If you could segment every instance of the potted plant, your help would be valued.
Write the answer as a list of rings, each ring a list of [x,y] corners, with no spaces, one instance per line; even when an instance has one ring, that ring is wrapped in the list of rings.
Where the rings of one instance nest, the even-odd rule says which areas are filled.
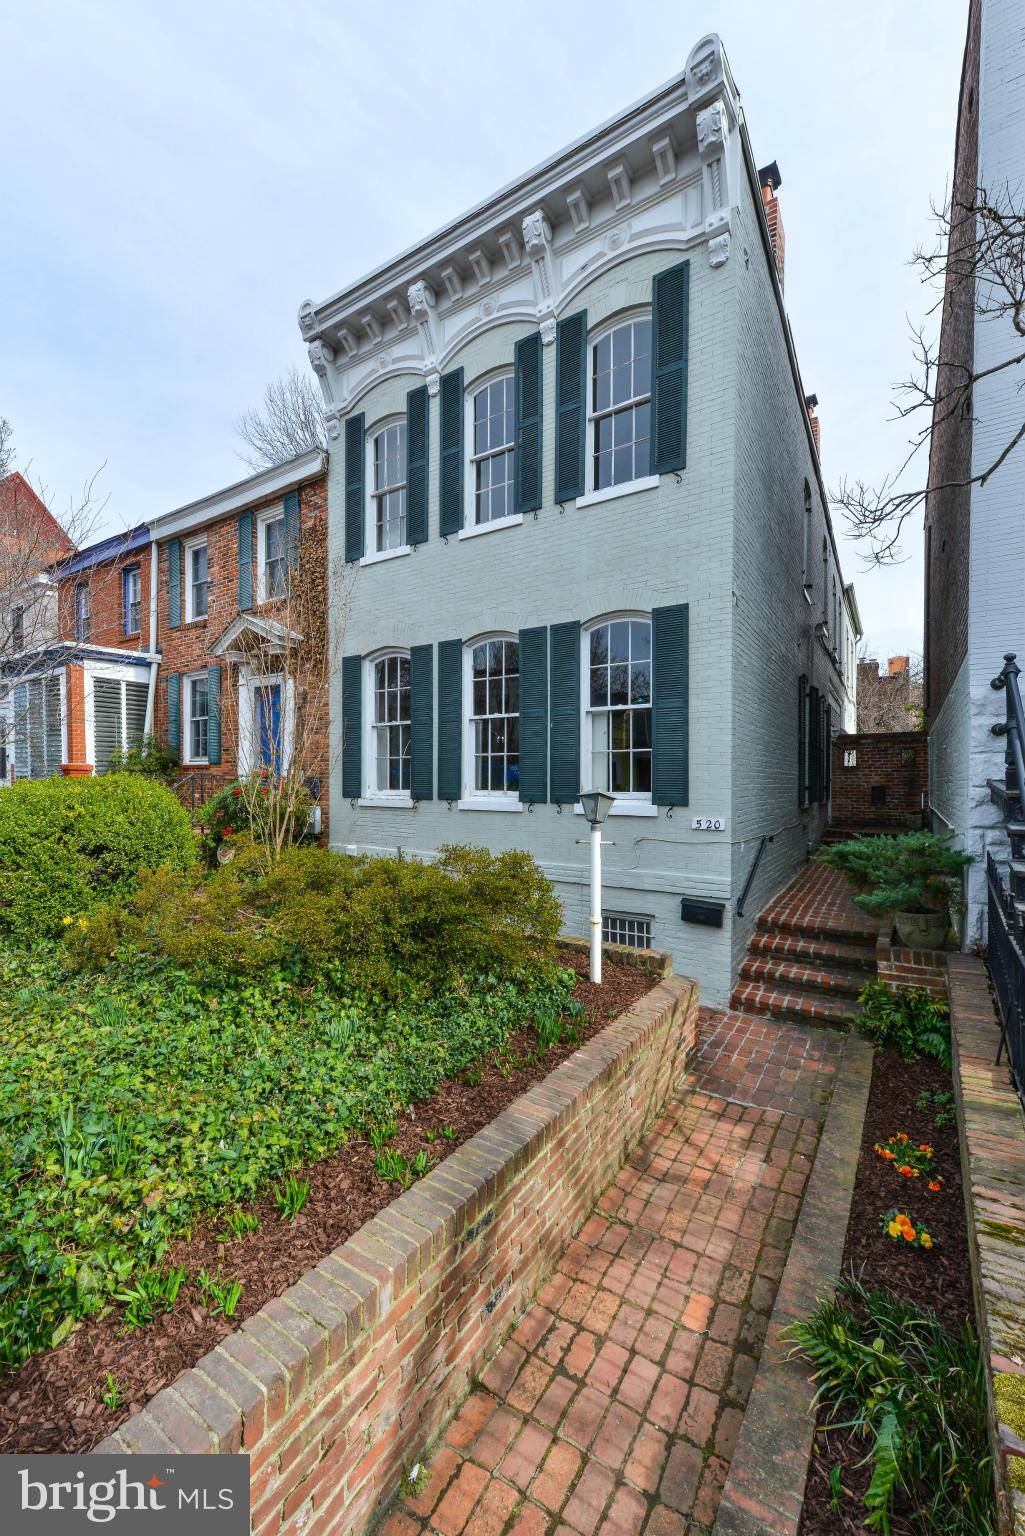
[[[941,948],[949,929],[951,901],[955,894],[954,882],[972,857],[949,847],[950,840],[922,830],[897,836],[858,837],[820,850],[818,860],[846,875],[854,888],[854,902],[864,910],[887,920],[896,928],[900,942],[912,948]]]

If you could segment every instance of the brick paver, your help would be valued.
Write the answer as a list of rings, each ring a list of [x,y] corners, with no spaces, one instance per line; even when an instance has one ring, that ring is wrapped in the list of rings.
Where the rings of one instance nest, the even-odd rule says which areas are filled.
[[[698,1536],[712,1529],[843,1046],[838,1034],[703,1009],[699,1058],[680,1091],[605,1193],[525,1317],[486,1370],[432,1459],[425,1487],[387,1515],[381,1536],[675,1536]]]

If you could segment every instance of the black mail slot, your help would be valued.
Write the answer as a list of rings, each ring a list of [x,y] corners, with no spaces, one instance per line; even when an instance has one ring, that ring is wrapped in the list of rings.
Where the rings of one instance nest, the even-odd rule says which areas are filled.
[[[701,898],[683,896],[681,900],[681,919],[686,922],[690,922],[718,928],[723,927],[723,916],[725,903]]]

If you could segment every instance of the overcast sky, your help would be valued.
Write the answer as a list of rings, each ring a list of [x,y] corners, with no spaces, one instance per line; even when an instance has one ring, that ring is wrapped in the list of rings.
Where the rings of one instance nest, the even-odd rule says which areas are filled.
[[[4,147],[0,252],[0,412],[14,424],[19,464],[47,488],[58,513],[100,463],[109,502],[101,531],[133,525],[242,477],[232,422],[274,376],[306,361],[295,318],[300,301],[339,289],[680,70],[693,44],[708,31],[720,32],[740,91],[758,164],[779,161],[786,237],[786,296],[806,389],[819,394],[826,484],[847,475],[875,481],[898,462],[908,430],[891,422],[892,384],[910,368],[906,316],[920,316],[925,304],[908,256],[929,233],[929,198],[942,199],[949,179],[967,0],[866,0],[854,7],[735,0],[699,5],[524,0],[512,9],[471,3],[353,5],[326,0],[176,1],[52,0],[5,8],[0,140]],[[868,641],[878,655],[921,647],[921,534],[917,527],[907,543],[914,558],[894,572],[863,571],[857,548],[842,540],[846,579],[854,578]]]

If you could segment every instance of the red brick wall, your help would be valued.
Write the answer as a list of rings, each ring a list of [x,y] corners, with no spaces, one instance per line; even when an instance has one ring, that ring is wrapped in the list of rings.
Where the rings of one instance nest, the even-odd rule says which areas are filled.
[[[928,792],[928,742],[925,732],[838,735],[833,743],[831,797],[831,821],[834,826],[855,828],[860,825],[905,823],[910,827],[921,827],[922,796]],[[872,790],[880,786],[886,791],[884,804],[874,803]],[[856,753],[856,766],[844,766],[845,754]]]
[[[297,1284],[263,1308],[97,1448],[102,1453],[248,1451],[251,1456],[252,1529],[256,1536],[302,1531],[308,1536],[362,1536],[409,1466],[422,1459],[516,1319],[537,1292],[565,1245],[666,1102],[695,1043],[698,984],[671,976],[327,1257]]]
[[[908,990],[922,990],[936,1000],[945,1002],[947,998],[947,961],[944,951],[916,950],[889,944],[884,938],[880,938],[876,947],[876,965],[877,979],[886,983],[893,991]]]
[[[65,772],[86,768],[85,695],[84,688],[84,672],[81,663],[69,663],[65,669],[66,691],[66,758],[64,766]]]
[[[149,545],[129,556],[116,558],[92,568],[66,577],[58,583],[58,616],[59,638],[72,642],[76,640],[75,617],[75,591],[80,584],[88,584],[91,600],[91,625],[88,642],[94,645],[144,651],[149,651],[149,615],[151,550]],[[141,573],[141,633],[130,636],[125,636],[123,616],[123,577],[126,570],[137,565]]]

